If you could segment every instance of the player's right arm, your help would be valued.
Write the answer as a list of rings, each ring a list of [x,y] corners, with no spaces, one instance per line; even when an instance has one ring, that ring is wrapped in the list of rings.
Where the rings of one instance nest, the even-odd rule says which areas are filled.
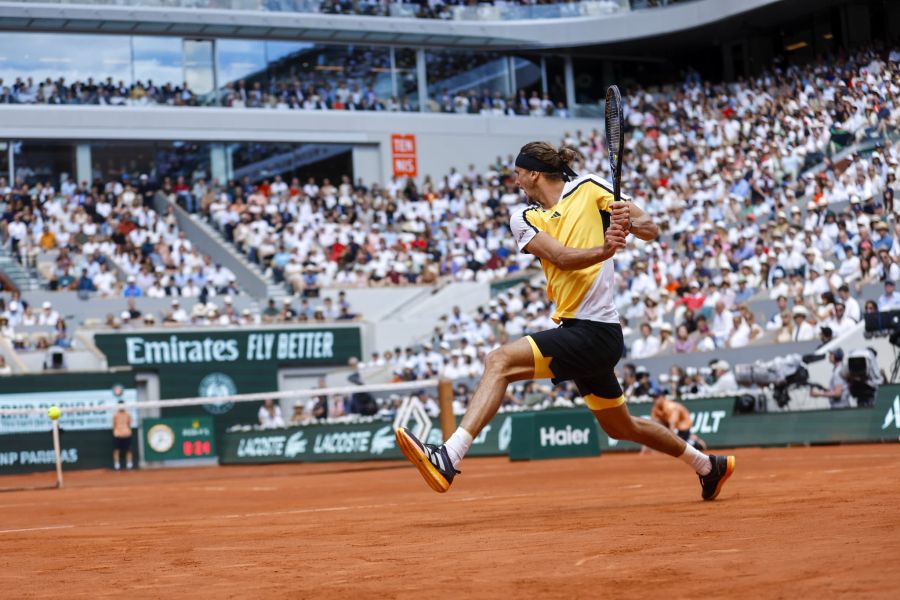
[[[611,225],[607,230],[605,236],[605,242],[602,246],[585,249],[567,247],[545,232],[540,232],[525,246],[525,250],[543,260],[547,260],[562,270],[567,271],[582,269],[605,261],[613,257],[617,250],[625,247],[625,233],[619,225]]]
[[[583,249],[567,247],[547,233],[542,231],[528,219],[528,210],[514,210],[511,217],[510,227],[520,251],[530,253],[543,260],[548,261],[562,270],[568,271],[582,269],[605,261],[612,257],[619,249],[624,248],[626,235],[621,225],[614,224],[609,227],[604,236],[604,244],[598,247]]]

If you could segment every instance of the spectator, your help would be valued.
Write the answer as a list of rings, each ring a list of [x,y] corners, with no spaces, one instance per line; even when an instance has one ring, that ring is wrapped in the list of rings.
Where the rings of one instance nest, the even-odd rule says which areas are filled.
[[[816,330],[813,324],[808,321],[809,313],[805,306],[799,305],[794,307],[792,312],[793,322],[793,326],[791,336],[791,341],[799,342],[806,341],[810,341],[816,338]]]
[[[651,326],[645,322],[640,327],[641,337],[633,342],[631,356],[636,359],[649,357],[657,354],[660,348],[660,339],[652,335],[651,331]]]
[[[258,418],[259,424],[262,429],[269,429],[282,428],[286,426],[282,415],[281,407],[275,403],[273,399],[270,398],[265,400],[258,412]]]
[[[877,301],[877,304],[881,311],[888,311],[900,308],[900,294],[896,293],[895,288],[895,282],[892,280],[884,280],[884,293],[880,295]]]
[[[720,359],[714,362],[710,365],[714,379],[708,390],[709,394],[724,395],[734,392],[738,387],[735,377],[728,362]]]

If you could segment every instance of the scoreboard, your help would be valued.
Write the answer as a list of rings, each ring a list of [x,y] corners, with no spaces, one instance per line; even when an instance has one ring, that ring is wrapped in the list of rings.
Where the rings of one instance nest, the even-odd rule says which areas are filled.
[[[178,460],[208,459],[216,456],[215,438],[212,417],[199,416],[201,417],[178,417],[154,419],[144,419],[142,426],[144,445],[144,459],[148,462]]]

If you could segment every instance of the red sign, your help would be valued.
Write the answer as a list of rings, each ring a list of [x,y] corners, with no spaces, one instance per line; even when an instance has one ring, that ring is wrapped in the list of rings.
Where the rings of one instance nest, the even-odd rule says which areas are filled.
[[[391,138],[392,148],[392,153],[393,173],[395,177],[406,176],[413,177],[417,176],[416,142],[414,134],[392,134]]]

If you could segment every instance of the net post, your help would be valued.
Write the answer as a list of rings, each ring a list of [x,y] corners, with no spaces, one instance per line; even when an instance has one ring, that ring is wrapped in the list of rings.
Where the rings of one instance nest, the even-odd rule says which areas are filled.
[[[438,384],[438,401],[440,412],[440,425],[444,442],[452,435],[456,428],[456,421],[453,409],[453,384],[451,380],[447,379],[441,379]]]
[[[56,488],[63,488],[63,483],[62,464],[60,442],[59,425],[57,419],[52,419],[52,428],[53,444],[55,456],[56,472]]]

